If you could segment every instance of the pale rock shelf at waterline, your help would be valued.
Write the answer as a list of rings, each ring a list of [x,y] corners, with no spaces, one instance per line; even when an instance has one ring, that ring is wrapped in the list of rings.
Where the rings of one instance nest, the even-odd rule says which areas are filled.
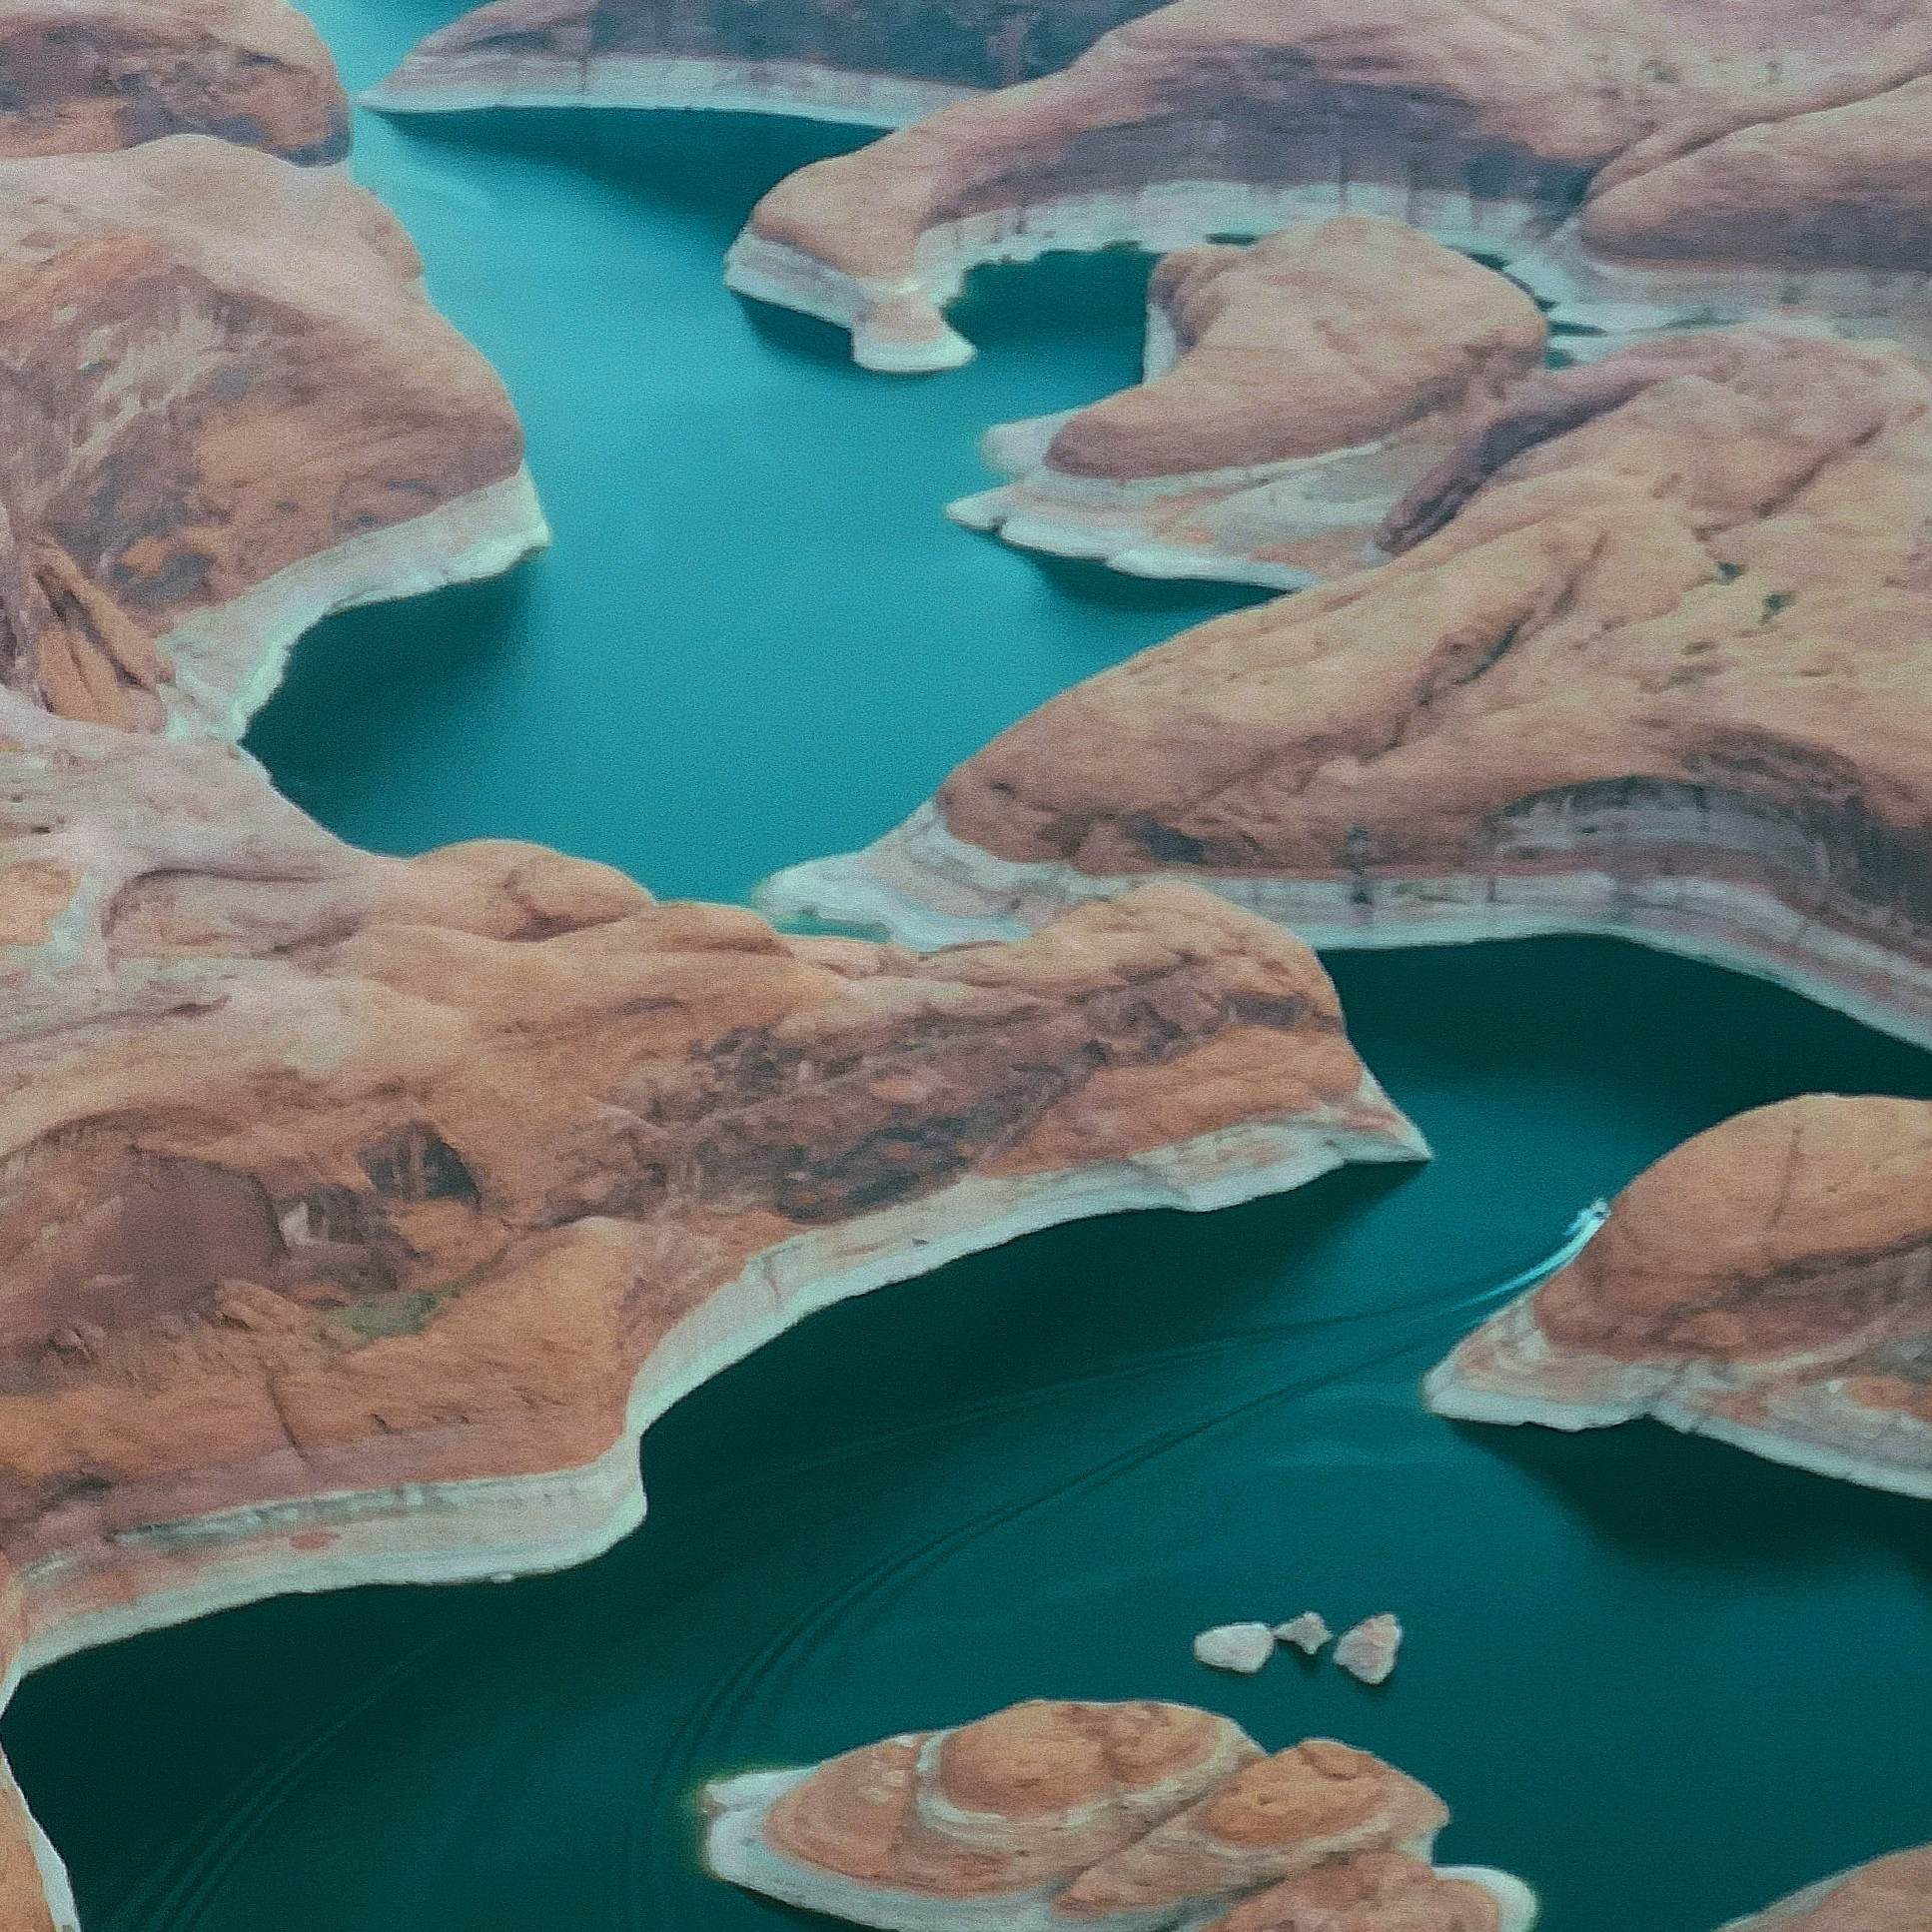
[[[929,807],[861,853],[789,869],[760,889],[766,909],[883,930],[913,945],[1018,930],[1145,878],[1190,879],[1325,946],[1456,941],[1559,931],[1618,933],[1775,978],[1907,1037],[1932,1042],[1932,730],[1924,703],[1932,622],[1932,378],[1896,349],[1750,329],[1676,336],[1535,379],[1393,514],[1382,534],[1394,560],[1188,631],[1055,697],[953,772]]]
[[[1932,66],[1932,0],[1765,0],[1765,4],[1530,5],[1529,0],[1372,0],[1340,10],[1328,0],[1182,0],[1110,31],[1062,72],[950,106],[860,151],[809,165],[760,202],[727,265],[732,287],[845,326],[862,365],[903,373],[954,367],[972,352],[941,314],[975,265],[1129,243],[1159,252],[1344,211],[1393,217],[1493,260],[1555,303],[1558,320],[1622,330],[1687,319],[1751,320],[1798,305],[1831,315],[1896,316],[1903,302],[1923,313],[1932,258],[1932,131],[1919,80]]]
[[[363,101],[384,112],[444,112],[498,107],[700,108],[802,115],[824,121],[891,129],[983,90],[1011,85],[1064,65],[1107,29],[1145,9],[1150,0],[971,0],[970,4],[835,5],[826,0],[752,9],[712,3],[668,9],[649,0],[493,0],[425,38]]]
[[[1129,575],[1210,577],[1293,589],[1357,565],[1396,503],[1542,362],[1547,330],[1533,302],[1509,281],[1399,223],[1359,215],[1287,228],[1250,247],[1216,245],[1165,256],[1150,278],[1145,381],[1073,413],[1001,425],[982,439],[982,455],[1013,481],[948,506],[953,519],[1040,551],[1102,560]]]
[[[1318,1738],[1268,1756],[1233,1720],[1189,1706],[1156,1702],[1086,1703],[1031,1700],[955,1728],[896,1736],[805,1770],[753,1773],[706,1786],[704,1857],[715,1876],[802,1908],[897,1932],[1287,1932],[1319,1925],[1343,1932],[1529,1932],[1537,1905],[1527,1886],[1503,1872],[1432,1864],[1433,1844],[1449,1813],[1433,1791],[1368,1753]]]
[[[514,1573],[587,1558],[639,1520],[638,1434],[683,1393],[817,1309],[1054,1222],[1137,1207],[1211,1208],[1301,1184],[1346,1161],[1415,1162],[1428,1151],[1351,1050],[1327,976],[1300,943],[1202,893],[1160,888],[1080,911],[1027,941],[925,956],[838,939],[785,939],[742,908],[658,902],[618,873],[530,846],[483,842],[399,861],[353,851],[300,814],[233,745],[70,722],[0,691],[0,1266],[10,1287],[0,1311],[0,1617],[16,1672],[85,1646],[278,1591]]]
[[[1809,1095],[1740,1115],[1690,1140],[1644,1172],[1618,1198],[1608,1222],[1572,1262],[1474,1331],[1426,1381],[1426,1398],[1436,1413],[1469,1421],[1582,1430],[1649,1417],[1825,1475],[1932,1498],[1932,1103],[1872,1096]]]

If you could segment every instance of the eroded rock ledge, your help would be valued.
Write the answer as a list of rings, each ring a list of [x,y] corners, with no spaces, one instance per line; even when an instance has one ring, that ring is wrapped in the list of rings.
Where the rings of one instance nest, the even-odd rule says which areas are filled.
[[[85,1645],[284,1589],[524,1571],[588,1557],[638,1520],[637,1435],[679,1395],[817,1308],[1054,1221],[1138,1206],[1212,1207],[1301,1183],[1346,1160],[1412,1161],[1427,1151],[1350,1050],[1328,979],[1300,942],[1199,892],[1161,887],[1077,912],[1031,940],[923,956],[848,940],[783,938],[746,910],[656,902],[615,872],[530,847],[488,843],[393,861],[345,848],[276,795],[240,753],[207,738],[178,743],[65,722],[0,695],[0,1549],[6,1655],[18,1672]]]
[[[851,330],[856,359],[884,371],[945,369],[971,353],[941,314],[975,264],[1127,242],[1160,251],[1344,210],[1411,220],[1444,242],[1505,260],[1568,320],[1623,329],[1694,315],[1748,321],[1796,302],[1847,317],[1924,310],[1932,253],[1931,7],[1923,0],[1785,0],[1746,9],[1716,0],[1603,8],[1583,0],[1182,0],[1111,30],[1062,72],[951,106],[858,152],[812,164],[763,199],[732,253],[727,278],[741,292],[818,315]]]
[[[1536,1919],[1536,1900],[1520,1879],[1481,1867],[1436,1867],[1431,1854],[1449,1811],[1431,1790],[1366,1752],[1318,1738],[1270,1755],[1230,1719],[1182,1704],[1028,1701],[955,1728],[899,1735],[808,1769],[736,1776],[705,1787],[705,1859],[715,1875],[796,1906],[902,1932],[950,1932],[951,1927],[1033,1932],[1079,1927],[1122,1932],[1526,1932]]]
[[[1427,1402],[1440,1414],[1475,1421],[1586,1430],[1646,1416],[1820,1472],[1903,1493],[1932,1497],[1932,1102],[1814,1094],[1734,1117],[1675,1150],[1629,1184],[1605,1225],[1576,1260],[1476,1330],[1427,1381]]]
[[[1315,944],[1370,945],[1566,931],[1619,933],[1777,978],[1907,1037],[1932,1041],[1932,746],[1922,698],[1932,617],[1932,550],[1927,547],[1932,378],[1899,351],[1795,333],[1720,331],[1674,336],[1528,383],[1396,511],[1382,533],[1396,560],[1189,631],[1056,697],[953,772],[932,806],[861,854],[792,869],[763,889],[767,907],[870,923],[912,943],[1021,931],[1058,908],[1147,877],[1188,878],[1282,920]]]
[[[1212,245],[1163,257],[1151,277],[1145,382],[1071,413],[998,426],[981,443],[987,461],[1014,481],[949,506],[953,519],[1035,549],[1102,560],[1131,575],[1212,577],[1294,589],[1355,566],[1395,504],[1542,362],[1547,329],[1533,302],[1511,282],[1399,222],[1357,215],[1292,226],[1251,246]]]
[[[1154,0],[952,0],[952,4],[843,5],[821,0],[778,8],[713,1],[671,9],[649,0],[494,0],[427,37],[366,100],[386,112],[436,112],[501,106],[695,107],[807,115],[825,121],[892,128],[981,90],[1008,86],[1063,66],[1109,28],[1147,9]]]

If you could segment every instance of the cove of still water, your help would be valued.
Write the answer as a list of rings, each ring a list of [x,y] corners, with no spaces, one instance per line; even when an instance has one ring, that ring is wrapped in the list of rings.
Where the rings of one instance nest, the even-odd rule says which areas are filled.
[[[1643,1427],[1576,1438],[1449,1427],[1420,1413],[1413,1385],[1471,1318],[1455,1305],[1553,1246],[1571,1215],[1687,1134],[1743,1106],[1816,1087],[1932,1094],[1932,1060],[1762,985],[1608,943],[1544,943],[1335,959],[1356,1040],[1440,1151],[1427,1171],[1338,1175],[1297,1196],[1207,1218],[1140,1216],[1058,1230],[821,1316],[690,1398],[647,1438],[648,1524],[594,1565],[505,1587],[375,1591],[266,1604],[71,1660],[26,1684],[4,1726],[23,1786],[72,1865],[89,1932],[776,1932],[808,1921],[708,1882],[694,1865],[690,1790],[720,1769],[802,1759],[1036,1694],[1182,1697],[1226,1709],[1271,1744],[1328,1732],[1384,1753],[1441,1788],[1456,1811],[1445,1854],[1517,1869],[1543,1890],[1548,1932],[1700,1932],[1816,1875],[1932,1833],[1932,1512]],[[362,117],[357,168],[418,237],[438,300],[502,369],[521,407],[558,547],[508,580],[339,620],[312,638],[251,741],[289,791],[342,834],[394,851],[480,833],[529,836],[619,863],[662,892],[735,897],[774,865],[874,836],[997,728],[1064,684],[1233,599],[1057,572],[947,526],[940,503],[979,483],[971,439],[990,420],[1074,405],[1132,375],[1143,265],[1122,257],[1002,275],[976,301],[977,366],[930,383],[855,373],[830,331],[742,308],[718,286],[718,258],[752,198],[788,168],[848,141],[838,131],[691,116],[529,115],[387,126]],[[1187,1638],[1207,1622],[1315,1608],[1340,1621],[1395,1607],[1412,1631],[1400,1672],[1379,1693],[1285,1657],[1252,1682],[1195,1668]],[[441,17],[431,0],[328,0],[312,8],[356,85]]]

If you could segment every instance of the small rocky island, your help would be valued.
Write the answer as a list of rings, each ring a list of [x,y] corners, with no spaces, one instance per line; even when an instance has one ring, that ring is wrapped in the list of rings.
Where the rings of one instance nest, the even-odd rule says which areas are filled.
[[[1488,1868],[1436,1866],[1433,1843],[1450,1815],[1435,1792],[1369,1753],[1317,1737],[1270,1755],[1232,1720],[1191,1706],[1153,1702],[1099,1703],[1028,1701],[958,1727],[900,1735],[803,1770],[745,1774],[705,1786],[705,1858],[714,1875],[798,1907],[900,1932],[1047,1932],[1083,1926],[1102,1932],[1526,1932],[1536,1919],[1535,1897],[1519,1879]]]

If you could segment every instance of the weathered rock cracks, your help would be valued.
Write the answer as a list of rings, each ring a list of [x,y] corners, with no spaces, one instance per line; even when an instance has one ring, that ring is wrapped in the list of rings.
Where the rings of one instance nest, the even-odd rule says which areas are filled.
[[[1932,1040],[1932,726],[1923,703],[1932,621],[1932,541],[1927,532],[1932,378],[1899,350],[1800,333],[1741,330],[1670,336],[1526,383],[1391,515],[1381,536],[1395,560],[1185,632],[1052,700],[952,773],[931,807],[863,853],[782,872],[765,888],[766,905],[868,922],[914,942],[1021,931],[1058,908],[1147,877],[1190,878],[1323,944],[1383,944],[1574,930],[1623,934],[1780,979],[1910,1038]]]
[[[1932,1498],[1932,1102],[1814,1094],[1734,1117],[1676,1149],[1629,1184],[1603,1227],[1574,1261],[1480,1327],[1427,1380],[1427,1401],[1440,1415],[1584,1430],[1648,1416],[1788,1463],[1879,1487]]]
[[[66,717],[139,729],[214,729],[233,736],[274,687],[294,638],[333,608],[500,570],[546,539],[511,403],[487,363],[428,305],[415,249],[385,209],[334,171],[307,170],[208,136],[175,136],[119,152],[0,162],[0,358],[9,374],[0,402],[0,683]]]
[[[750,1774],[707,1785],[705,1855],[713,1874],[793,1905],[901,1932],[949,1932],[950,1927],[1042,1932],[1085,1926],[1105,1932],[1528,1932],[1536,1901],[1519,1879],[1480,1867],[1435,1867],[1432,1847],[1449,1812],[1432,1791],[1376,1757],[1329,1739],[1310,1739],[1270,1756],[1230,1719],[1182,1704],[1028,1701],[956,1728],[900,1735],[805,1770]]]

